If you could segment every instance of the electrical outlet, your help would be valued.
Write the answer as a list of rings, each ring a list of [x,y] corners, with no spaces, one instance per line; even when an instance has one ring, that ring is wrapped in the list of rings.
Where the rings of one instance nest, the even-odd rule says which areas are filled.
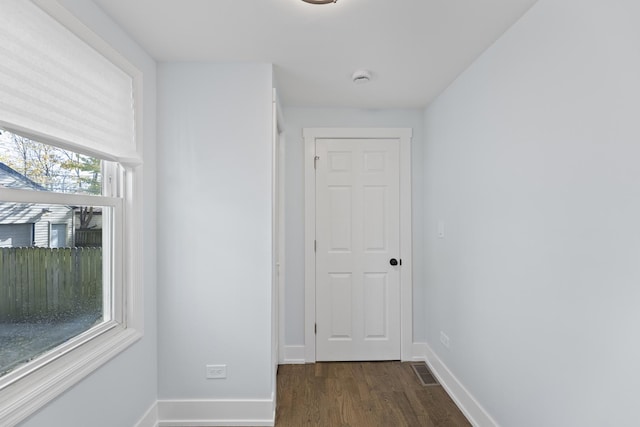
[[[209,379],[223,379],[227,377],[226,366],[227,365],[206,365],[206,378]]]
[[[440,340],[443,345],[447,348],[451,347],[450,346],[450,340],[448,336],[442,331],[440,333]]]

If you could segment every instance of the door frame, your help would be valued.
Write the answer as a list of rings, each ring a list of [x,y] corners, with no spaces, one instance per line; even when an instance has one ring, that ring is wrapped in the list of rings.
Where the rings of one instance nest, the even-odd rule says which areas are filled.
[[[317,139],[397,139],[400,144],[400,257],[402,261],[400,272],[401,361],[408,361],[412,359],[413,328],[412,277],[412,231],[411,146],[412,128],[303,128],[304,141],[305,195],[305,231],[304,235],[305,269],[305,363],[316,363],[316,340],[315,333],[316,311],[316,278],[315,241],[316,218],[315,143]]]
[[[277,91],[273,87],[272,94],[272,174],[271,180],[272,194],[272,228],[272,272],[271,295],[271,358],[272,372],[271,383],[273,396],[277,395],[277,370],[284,353],[285,333],[284,329],[285,321],[285,298],[285,222],[284,201],[285,197],[284,174],[285,157],[284,142],[284,121]]]

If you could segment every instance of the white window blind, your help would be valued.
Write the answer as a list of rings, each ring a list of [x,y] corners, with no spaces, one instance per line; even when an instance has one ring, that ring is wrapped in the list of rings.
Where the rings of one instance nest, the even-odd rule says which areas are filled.
[[[40,8],[29,0],[0,0],[0,125],[12,131],[49,139],[62,145],[83,152],[100,153],[112,159],[137,158],[134,119],[133,78],[83,41]]]

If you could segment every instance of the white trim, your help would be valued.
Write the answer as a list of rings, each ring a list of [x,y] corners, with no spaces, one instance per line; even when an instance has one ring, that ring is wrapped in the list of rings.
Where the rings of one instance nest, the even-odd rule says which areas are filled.
[[[286,253],[285,249],[286,241],[285,234],[286,224],[285,199],[286,195],[285,188],[286,177],[285,172],[286,157],[285,142],[285,137],[284,133],[280,133],[279,138],[279,159],[280,163],[279,178],[279,205],[279,242],[278,246],[279,254],[279,263],[278,267],[279,271],[279,281],[278,285],[279,301],[279,307],[278,332],[279,336],[278,361],[282,362],[284,357],[286,333],[285,331],[286,313],[285,306],[286,308]]]
[[[305,343],[305,362],[312,363],[316,362],[315,321],[316,317],[315,310],[315,277],[316,273],[315,256],[315,213],[316,209],[315,200],[315,172],[314,168],[315,148],[315,137],[312,135],[307,136],[307,131],[303,129],[303,133],[305,146],[304,154],[305,184],[305,202],[304,247],[305,269],[305,319],[304,323]]]
[[[473,426],[478,427],[498,427],[499,425],[466,388],[455,376],[444,363],[426,343],[414,343],[414,350],[424,352],[421,356],[416,353],[413,360],[425,361],[432,372],[449,395]]]
[[[305,345],[289,345],[284,347],[282,359],[282,364],[305,364]]]
[[[55,204],[83,206],[121,206],[122,199],[113,197],[52,192],[44,191],[36,191],[21,189],[12,189],[2,187],[0,191],[3,202],[28,203]]]
[[[412,360],[413,355],[412,350],[413,332],[412,273],[411,168],[411,145],[412,129],[408,128],[304,128],[303,133],[305,148],[304,158],[305,176],[305,325],[305,362],[310,363],[316,362],[315,323],[315,254],[314,250],[315,230],[315,176],[314,163],[316,139],[327,138],[390,139],[398,139],[400,143],[400,246],[402,265],[400,273],[401,289],[401,360],[405,361]]]
[[[75,350],[72,357],[62,357],[24,378],[19,382],[20,392],[13,391],[12,387],[8,387],[0,392],[0,399],[3,403],[0,413],[0,424],[4,426],[14,426],[52,400],[64,391],[85,377],[139,339],[142,335],[134,330],[117,328],[87,342],[80,348]]]
[[[274,399],[238,400],[225,399],[217,400],[158,400],[158,427],[194,427],[217,426],[273,426],[275,421],[274,416]]]
[[[279,143],[279,149],[277,154],[279,163],[278,173],[279,185],[278,209],[279,215],[277,219],[279,232],[278,239],[279,278],[278,285],[279,306],[278,321],[278,362],[282,362],[284,351],[286,335],[285,329],[286,313],[285,307],[286,305],[286,238],[285,234],[286,224],[286,206],[285,202],[286,196],[286,143],[284,130],[285,124],[283,112],[276,89],[274,87],[274,100],[276,112],[276,130]],[[275,387],[277,390],[277,381]]]
[[[135,427],[158,427],[158,406],[157,401],[154,401],[147,411],[135,425]]]
[[[412,128],[303,128],[303,134],[304,138],[318,138],[322,139],[329,138],[335,139],[338,138],[371,139],[394,139],[409,140],[412,136]]]
[[[279,256],[279,204],[280,190],[278,170],[279,166],[279,142],[276,89],[272,87],[272,126],[271,155],[271,270],[271,358],[270,362],[271,370],[271,382],[272,394],[277,388],[277,368],[279,360],[280,336],[279,330],[280,316],[280,301]]]

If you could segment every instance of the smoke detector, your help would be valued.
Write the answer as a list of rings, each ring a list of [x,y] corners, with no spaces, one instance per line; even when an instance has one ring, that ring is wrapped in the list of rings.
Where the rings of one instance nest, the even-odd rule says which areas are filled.
[[[362,69],[363,70],[357,70],[353,73],[352,77],[352,81],[356,84],[364,84],[370,81],[372,76],[370,71]]]

